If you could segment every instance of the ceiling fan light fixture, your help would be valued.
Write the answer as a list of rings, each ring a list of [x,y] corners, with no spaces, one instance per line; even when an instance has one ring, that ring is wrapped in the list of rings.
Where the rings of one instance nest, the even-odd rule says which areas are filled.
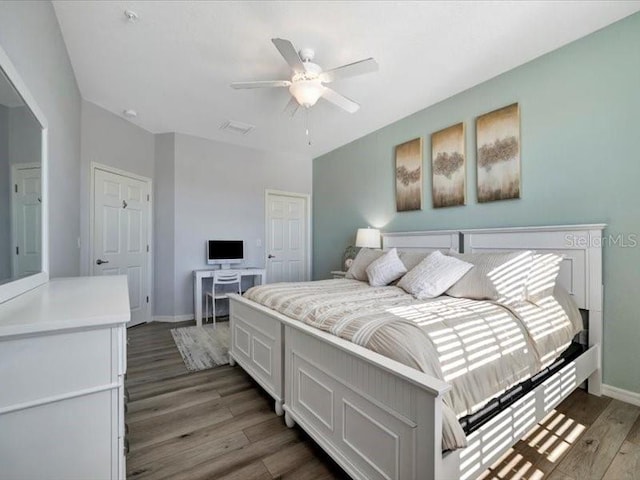
[[[233,82],[230,86],[235,89],[242,89],[288,87],[292,97],[285,109],[292,117],[299,105],[308,109],[316,104],[319,98],[323,97],[328,102],[350,113],[355,113],[361,105],[324,85],[340,79],[372,72],[379,68],[374,58],[369,58],[324,71],[321,67],[313,62],[315,52],[311,49],[305,48],[298,52],[290,41],[282,38],[273,38],[272,42],[292,70],[292,75],[289,80]]]
[[[325,88],[317,78],[312,80],[303,80],[295,81],[289,88],[290,93],[294,96],[297,102],[304,107],[308,108],[313,106],[323,94]]]

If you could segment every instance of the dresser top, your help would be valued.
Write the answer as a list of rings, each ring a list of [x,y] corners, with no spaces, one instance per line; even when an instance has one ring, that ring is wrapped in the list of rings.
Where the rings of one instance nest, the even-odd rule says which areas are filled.
[[[130,316],[128,290],[126,276],[98,276],[90,277],[56,278],[43,285],[12,299],[0,304],[0,337],[77,328],[101,326],[129,322]]]

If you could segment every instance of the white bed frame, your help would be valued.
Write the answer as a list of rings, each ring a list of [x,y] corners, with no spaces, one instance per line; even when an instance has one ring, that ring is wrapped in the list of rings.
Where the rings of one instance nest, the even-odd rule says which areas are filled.
[[[393,233],[383,234],[383,248],[415,251],[458,250],[462,242],[464,252],[534,250],[559,253],[564,257],[558,282],[570,292],[580,308],[589,311],[589,350],[468,436],[469,447],[452,452],[442,452],[442,396],[450,387],[447,383],[335,336],[328,334],[239,296],[231,297],[231,338],[230,355],[232,364],[237,362],[275,399],[277,414],[285,413],[285,421],[290,428],[297,423],[355,479],[474,479],[481,473],[584,381],[588,379],[589,392],[600,396],[601,383],[602,293],[602,266],[601,241],[604,225],[593,225],[509,228],[474,230]]]

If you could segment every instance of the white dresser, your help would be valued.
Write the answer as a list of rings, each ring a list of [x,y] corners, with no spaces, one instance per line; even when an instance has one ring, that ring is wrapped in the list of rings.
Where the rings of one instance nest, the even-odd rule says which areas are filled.
[[[126,276],[107,276],[57,279],[0,305],[0,479],[125,479],[124,431],[124,375],[126,371],[126,324],[130,316]]]

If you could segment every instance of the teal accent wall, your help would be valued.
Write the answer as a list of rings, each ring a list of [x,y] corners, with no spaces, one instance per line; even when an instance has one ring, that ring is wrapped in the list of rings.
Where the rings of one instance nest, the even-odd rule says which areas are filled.
[[[330,270],[339,269],[344,248],[353,242],[356,229],[370,225],[388,231],[397,231],[588,223],[608,223],[605,234],[639,242],[635,247],[609,246],[604,247],[605,310],[604,345],[604,382],[610,385],[640,393],[640,302],[640,86],[640,13],[635,15],[423,110],[315,159],[313,163],[313,257],[314,279],[329,278]],[[520,105],[521,129],[522,199],[478,204],[476,194],[475,117],[514,102]],[[430,134],[460,121],[465,121],[467,161],[467,205],[434,210],[431,206]],[[394,146],[419,136],[424,138],[424,198],[422,212],[395,212]]]

